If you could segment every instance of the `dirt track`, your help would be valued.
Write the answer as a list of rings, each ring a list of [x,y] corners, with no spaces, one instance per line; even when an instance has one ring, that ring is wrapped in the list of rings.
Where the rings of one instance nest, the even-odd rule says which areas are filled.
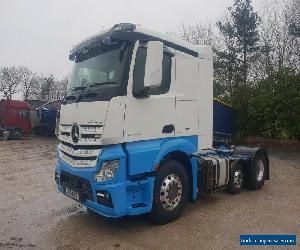
[[[239,234],[297,234],[299,247],[300,225],[300,152],[295,152],[274,150],[270,151],[271,178],[260,191],[250,191],[246,190],[235,196],[223,192],[206,197],[202,197],[194,204],[189,204],[183,215],[179,220],[164,226],[158,226],[150,222],[144,217],[124,218],[120,220],[111,220],[87,214],[84,208],[56,191],[54,176],[56,138],[34,138],[18,141],[0,141],[0,249],[118,249],[159,249],[243,249],[239,245]]]

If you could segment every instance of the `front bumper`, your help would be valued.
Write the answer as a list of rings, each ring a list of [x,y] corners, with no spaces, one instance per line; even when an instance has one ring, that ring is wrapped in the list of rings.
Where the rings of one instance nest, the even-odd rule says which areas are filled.
[[[65,194],[67,185],[68,188],[76,188],[80,193],[81,198],[77,201],[94,211],[104,216],[117,218],[127,215],[136,215],[150,212],[152,208],[152,198],[154,181],[154,177],[131,178],[127,175],[125,155],[121,147],[119,149],[113,148],[103,149],[95,168],[75,168],[69,165],[61,159],[58,159],[55,175],[58,190]],[[111,153],[113,153],[114,159],[120,159],[120,164],[116,174],[112,180],[103,182],[98,182],[94,181],[93,176],[98,172],[103,161],[113,159]],[[65,176],[69,176],[67,182]],[[105,193],[106,199],[102,197]],[[116,154],[119,150],[120,152]]]

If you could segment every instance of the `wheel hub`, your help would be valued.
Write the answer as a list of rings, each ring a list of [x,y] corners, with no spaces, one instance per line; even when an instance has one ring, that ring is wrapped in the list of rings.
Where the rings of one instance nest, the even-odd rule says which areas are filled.
[[[178,189],[176,185],[173,183],[172,182],[169,186],[168,198],[171,200],[173,200],[177,197],[178,193]]]
[[[162,205],[164,209],[169,210],[171,210],[175,209],[178,205],[181,199],[182,195],[182,183],[180,178],[175,174],[170,174],[163,180],[162,185],[160,191],[160,200]]]
[[[241,170],[236,170],[234,173],[234,184],[235,188],[240,188],[242,184],[242,174]]]
[[[257,163],[256,173],[256,177],[257,181],[261,181],[263,177],[264,173],[264,164],[262,160],[259,160]]]

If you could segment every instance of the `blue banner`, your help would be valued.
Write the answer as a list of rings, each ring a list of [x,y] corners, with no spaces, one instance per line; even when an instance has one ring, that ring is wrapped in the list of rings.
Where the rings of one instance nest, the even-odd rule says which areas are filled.
[[[240,245],[264,245],[268,246],[273,245],[273,246],[278,245],[296,245],[296,235],[240,235]]]

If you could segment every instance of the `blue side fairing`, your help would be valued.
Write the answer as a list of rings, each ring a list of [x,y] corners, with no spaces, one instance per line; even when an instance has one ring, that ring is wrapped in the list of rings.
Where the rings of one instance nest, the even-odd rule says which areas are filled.
[[[134,142],[126,144],[126,150],[128,158],[128,166],[130,166],[128,172],[129,175],[137,175],[146,173],[153,172],[156,165],[169,154],[172,152],[179,151],[184,153],[188,156],[197,151],[198,147],[198,136],[187,136],[185,137],[167,138],[142,141]],[[192,189],[192,198],[195,199],[197,198],[197,159],[194,157],[190,159],[192,170],[191,168],[193,182]]]
[[[128,158],[128,165],[130,168],[128,174],[130,175],[134,175],[151,172],[154,170],[155,165],[159,163],[165,156],[172,152],[176,151],[180,151],[189,155],[197,151],[198,145],[198,136],[185,136],[187,137],[166,138],[126,143],[126,151]]]
[[[146,175],[142,178],[135,178],[137,176],[153,172],[155,164],[157,164],[169,153],[175,151],[180,151],[189,155],[197,151],[197,136],[191,136],[189,137],[184,137],[160,139],[128,143],[121,145],[116,145],[104,146],[101,154],[98,159],[96,167],[90,168],[76,168],[71,166],[62,160],[58,158],[56,173],[60,176],[63,171],[69,174],[82,178],[90,183],[92,191],[93,200],[86,199],[81,203],[100,214],[110,217],[120,217],[126,215],[133,215],[147,213],[151,211],[152,207],[153,196],[154,176]],[[96,182],[93,177],[100,169],[103,161],[108,160],[113,160],[119,158],[119,167],[115,176],[110,181]],[[97,191],[107,191],[111,196],[113,207],[108,207],[97,203]],[[191,159],[193,178],[193,196],[195,199],[197,192],[197,165],[196,160]],[[64,192],[64,188],[58,180],[58,187],[59,191]]]

